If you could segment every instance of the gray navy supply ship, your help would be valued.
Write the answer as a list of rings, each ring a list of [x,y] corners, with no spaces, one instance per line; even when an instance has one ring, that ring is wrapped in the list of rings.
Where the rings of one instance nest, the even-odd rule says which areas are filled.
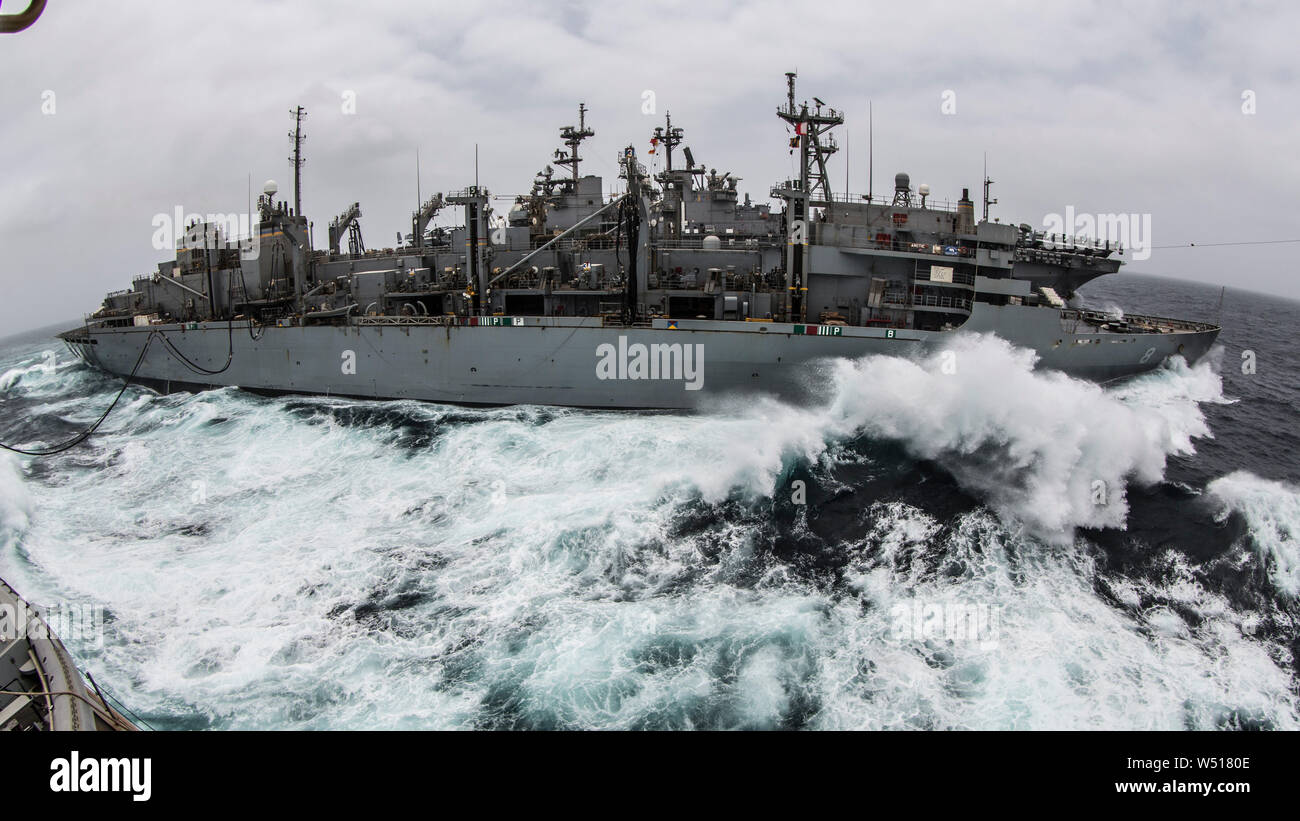
[[[967,188],[955,203],[937,201],[901,173],[889,198],[833,192],[826,168],[843,115],[820,101],[796,103],[794,74],[787,74],[787,98],[776,114],[786,125],[800,174],[770,189],[777,209],[737,193],[738,177],[699,165],[670,115],[649,139],[663,170],[651,175],[630,146],[619,157],[619,193],[606,197],[603,178],[580,174],[580,145],[593,134],[583,108],[527,194],[500,198],[477,186],[424,200],[396,247],[367,251],[360,230],[361,208],[355,202],[328,225],[328,250],[314,250],[312,225],[301,212],[301,107],[293,135],[294,204],[277,200],[273,181],[258,200],[258,226],[246,241],[218,223],[199,221],[187,226],[175,257],[106,298],[101,308],[61,337],[87,363],[164,391],[236,386],[256,392],[315,394],[480,405],[536,404],[602,408],[683,409],[726,395],[763,393],[803,402],[827,387],[817,376],[819,362],[868,354],[919,355],[942,349],[960,332],[990,333],[1037,353],[1039,366],[1101,381],[1151,370],[1172,355],[1195,361],[1210,348],[1220,329],[1213,325],[1153,316],[1111,315],[1073,308],[1066,302],[1089,280],[1119,270],[1124,249],[1089,238],[1063,237],[988,219],[990,181],[985,177],[983,218],[977,222]],[[444,209],[464,214],[458,227],[432,226]],[[492,202],[514,200],[503,218],[494,214]]]

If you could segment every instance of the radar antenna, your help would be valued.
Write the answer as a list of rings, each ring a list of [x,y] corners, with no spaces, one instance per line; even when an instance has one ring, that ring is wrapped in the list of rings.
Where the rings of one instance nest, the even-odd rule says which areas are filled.
[[[655,153],[655,148],[662,144],[666,154],[666,170],[672,171],[672,157],[673,149],[683,141],[683,130],[679,127],[673,128],[671,124],[671,113],[666,111],[666,125],[662,127],[656,127],[652,140],[652,146],[651,153]]]
[[[811,112],[807,102],[795,105],[795,83],[796,73],[787,71],[787,106],[777,110],[778,116],[795,128],[795,136],[791,141],[791,148],[798,148],[800,152],[801,184],[804,190],[814,197],[819,191],[824,206],[829,214],[833,200],[831,185],[826,166],[826,159],[839,150],[834,138],[829,132],[836,126],[843,124],[844,116],[814,96],[815,107]]]
[[[989,218],[989,207],[998,203],[996,198],[991,199],[989,195],[990,189],[994,182],[987,174],[987,153],[985,153],[984,158],[983,201],[983,221],[987,222]]]
[[[581,160],[578,151],[583,140],[594,135],[595,131],[585,126],[585,103],[580,103],[579,110],[579,122],[577,127],[571,126],[562,127],[560,134],[568,149],[567,153],[557,148],[555,154],[555,164],[571,166],[571,177],[575,191],[579,177],[579,164]]]

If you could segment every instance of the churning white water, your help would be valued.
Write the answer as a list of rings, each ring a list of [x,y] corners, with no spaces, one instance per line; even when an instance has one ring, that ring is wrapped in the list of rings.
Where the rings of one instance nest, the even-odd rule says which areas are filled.
[[[1285,483],[1262,479],[1244,471],[1236,471],[1211,483],[1206,490],[1220,503],[1219,518],[1225,518],[1229,512],[1241,512],[1250,527],[1249,540],[1264,555],[1265,563],[1271,570],[1271,578],[1278,589],[1292,598],[1300,594],[1300,489]]]
[[[1291,729],[1300,725],[1285,648],[1252,634],[1255,616],[1210,590],[1176,550],[1160,555],[1165,571],[1156,580],[1108,575],[1079,528],[1124,528],[1129,483],[1159,483],[1171,455],[1193,455],[1196,439],[1210,436],[1200,405],[1225,400],[1212,365],[1175,366],[1111,389],[1032,370],[1032,356],[989,337],[960,340],[953,360],[874,357],[832,366],[837,393],[828,406],[805,410],[765,401],[721,405],[697,415],[602,413],[536,408],[469,410],[419,404],[256,398],[232,389],[167,397],[132,391],[90,446],[50,462],[4,458],[0,470],[0,573],[33,600],[93,602],[108,609],[105,646],[71,642],[78,659],[138,713],[157,726],[237,728],[667,727],[970,728],[1215,727],[1247,722]],[[792,496],[791,471],[801,466],[829,484],[836,464],[871,458],[853,448],[861,440],[892,440],[911,457],[937,463],[982,505],[943,521],[906,502],[863,501],[852,533],[831,545],[844,567],[818,574],[773,549],[775,511]],[[77,392],[103,379],[66,362],[51,370],[28,359],[0,378],[0,386],[35,403],[27,411],[91,420],[111,396],[111,382]],[[1294,593],[1296,508],[1260,502],[1248,479],[1228,477],[1213,492],[1254,521],[1277,516],[1277,581]]]

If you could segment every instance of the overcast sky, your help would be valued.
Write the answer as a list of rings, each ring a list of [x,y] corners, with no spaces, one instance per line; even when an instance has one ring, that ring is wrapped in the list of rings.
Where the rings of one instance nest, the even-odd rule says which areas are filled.
[[[931,186],[936,198],[955,199],[966,186],[977,200],[985,151],[1002,221],[1042,226],[1049,213],[1150,213],[1154,253],[1125,269],[1300,297],[1296,244],[1161,250],[1159,245],[1300,239],[1300,128],[1296,46],[1300,7],[1290,3],[1072,2],[644,2],[238,2],[52,0],[36,24],[22,33],[0,35],[0,234],[1,322],[11,332],[80,316],[168,255],[152,248],[155,214],[246,212],[249,174],[255,191],[270,177],[289,195],[290,107],[308,108],[303,202],[321,248],[329,219],[358,200],[368,247],[391,246],[416,204],[415,155],[420,150],[423,194],[472,185],[477,142],[481,181],[496,195],[525,191],[585,101],[596,136],[584,145],[584,172],[604,175],[607,191],[617,187],[615,157],[629,143],[644,155],[650,134],[669,109],[700,163],[743,177],[740,188],[759,200],[794,168],[774,109],[785,100],[784,71],[798,70],[800,100],[817,96],[847,114],[830,174],[838,188],[867,189],[868,101],[874,106],[875,192],[887,191],[897,170]],[[17,13],[27,0],[0,0],[0,13]],[[355,114],[344,113],[349,91],[355,95]]]

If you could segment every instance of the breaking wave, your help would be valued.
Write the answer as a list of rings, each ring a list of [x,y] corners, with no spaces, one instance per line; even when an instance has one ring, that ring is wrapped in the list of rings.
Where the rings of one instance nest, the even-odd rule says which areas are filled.
[[[741,418],[758,419],[768,432],[739,440],[749,449],[748,459],[725,458],[721,465],[743,463],[742,475],[761,477],[757,487],[769,491],[785,454],[812,462],[835,443],[863,437],[899,442],[913,457],[935,461],[1008,520],[1023,522],[1039,537],[1070,539],[1075,527],[1124,528],[1127,513],[1126,488],[1129,479],[1149,486],[1162,480],[1168,456],[1195,454],[1194,439],[1212,435],[1198,404],[1225,401],[1213,361],[1207,360],[1192,368],[1178,358],[1166,368],[1111,389],[1056,373],[1033,370],[1035,355],[989,334],[960,337],[948,350],[919,360],[877,355],[830,365],[835,398],[825,407],[805,411],[776,403],[731,408]],[[713,498],[736,476],[722,470],[702,483]]]
[[[11,454],[0,454],[0,548],[7,550],[15,544],[29,525],[31,505],[30,494],[24,482],[17,460]]]
[[[1248,528],[1246,538],[1260,557],[1277,589],[1293,597],[1300,595],[1300,489],[1286,483],[1263,479],[1244,471],[1237,471],[1209,483],[1207,491],[1219,504],[1218,519],[1223,522],[1230,513],[1238,513],[1245,518]]]

